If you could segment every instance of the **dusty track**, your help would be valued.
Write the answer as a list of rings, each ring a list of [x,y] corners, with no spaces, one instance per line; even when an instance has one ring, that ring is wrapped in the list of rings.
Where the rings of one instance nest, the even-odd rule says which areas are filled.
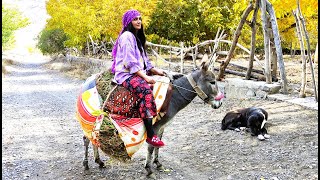
[[[214,110],[203,104],[197,97],[192,103],[179,113],[165,131],[164,140],[167,146],[160,150],[160,160],[168,171],[164,172],[155,171],[157,179],[174,180],[183,179],[192,180],[227,179],[318,179],[318,111],[306,109],[300,106],[280,101],[273,101],[253,99],[226,99],[221,109]],[[74,115],[75,101],[80,86],[83,80],[72,79],[56,71],[49,70],[43,67],[41,63],[20,63],[7,67],[9,72],[3,80],[2,89],[2,179],[9,179],[126,179],[146,179],[144,165],[146,146],[137,152],[129,164],[108,161],[106,169],[99,169],[98,165],[94,163],[92,152],[90,152],[90,173],[84,173],[82,164],[83,154],[82,132]],[[271,114],[267,125],[271,139],[264,141],[259,141],[247,134],[220,130],[220,122],[226,112],[232,109],[251,106],[257,106],[265,108]],[[106,156],[102,155],[103,160],[109,160]]]

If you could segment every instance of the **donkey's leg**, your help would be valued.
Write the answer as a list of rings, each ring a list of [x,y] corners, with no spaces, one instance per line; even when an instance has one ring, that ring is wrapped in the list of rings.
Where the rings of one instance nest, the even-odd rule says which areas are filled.
[[[154,147],[150,145],[148,145],[148,150],[146,158],[145,167],[145,168],[147,172],[147,176],[152,176],[153,174],[152,168],[151,165],[152,156],[154,149]]]
[[[88,162],[88,149],[90,141],[86,136],[83,136],[84,147],[85,151],[85,156],[83,161],[83,165],[85,168],[85,170],[88,170],[89,169]]]
[[[98,147],[94,145],[93,144],[94,158],[96,163],[99,164],[99,168],[101,168],[105,167],[105,165],[103,161],[101,161],[99,154]]]
[[[159,148],[155,148],[154,152],[154,156],[153,163],[156,164],[157,169],[160,170],[164,170],[164,169],[163,165],[159,162],[158,158],[159,156],[158,157],[159,153]],[[159,131],[158,136],[161,140],[162,139],[163,133],[164,132],[163,129]]]

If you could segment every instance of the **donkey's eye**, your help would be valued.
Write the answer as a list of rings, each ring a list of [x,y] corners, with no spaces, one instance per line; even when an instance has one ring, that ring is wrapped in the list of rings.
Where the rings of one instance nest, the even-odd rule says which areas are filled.
[[[211,81],[213,82],[210,82],[210,84],[215,85],[215,81]]]

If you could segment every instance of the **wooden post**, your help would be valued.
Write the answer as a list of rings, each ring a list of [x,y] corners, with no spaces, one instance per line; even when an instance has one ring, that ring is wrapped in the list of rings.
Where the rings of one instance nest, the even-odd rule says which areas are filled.
[[[256,2],[252,19],[250,25],[252,33],[251,39],[250,56],[248,67],[246,74],[245,79],[250,79],[253,66],[254,56],[255,52],[256,36],[256,21],[257,13],[259,9],[259,0],[256,0]]]
[[[314,63],[318,63],[318,41],[316,47],[316,48],[314,56]]]
[[[277,61],[276,50],[274,42],[274,38],[271,27],[271,23],[269,20],[268,25],[269,23],[268,28],[269,26],[268,31],[270,38],[270,53],[269,58],[270,56],[271,70],[271,74],[273,80],[274,76],[277,80],[277,69],[278,69],[277,65]]]
[[[307,53],[309,60],[310,66],[312,77],[312,81],[314,89],[316,102],[318,102],[318,95],[317,86],[316,86],[314,73],[313,64],[310,51],[310,45],[308,33],[306,29],[305,22],[305,21],[302,14],[300,9],[300,5],[299,0],[297,0],[298,5],[299,17],[301,21],[302,29],[303,29],[306,41],[308,50]]]
[[[158,66],[158,58],[159,57],[155,56],[156,57],[155,62],[155,66]],[[152,51],[152,47],[151,45],[151,49]]]
[[[193,56],[193,68],[196,69],[197,67],[196,61],[198,53],[198,46],[196,45]]]
[[[88,54],[90,57],[90,46],[87,38],[87,44]]]
[[[286,76],[282,50],[280,38],[278,27],[276,19],[275,13],[271,4],[268,0],[266,0],[266,9],[270,16],[270,19],[272,27],[274,38],[275,45],[276,49],[278,63],[280,71],[280,77],[281,75],[283,93],[286,94],[288,93],[287,86],[287,80]]]
[[[217,78],[217,80],[221,80],[223,78],[224,74],[224,72],[227,66],[230,61],[236,46],[239,37],[241,33],[242,28],[246,19],[249,14],[253,9],[253,6],[251,1],[242,15],[240,22],[234,34],[233,38],[233,42],[224,63],[221,64]]]
[[[268,23],[266,9],[266,0],[261,0],[261,15],[263,30],[264,39],[264,43],[265,61],[265,65],[264,70],[266,78],[266,82],[267,84],[271,84],[272,82],[270,70],[271,65],[270,60],[270,39],[268,31]]]
[[[169,62],[172,62],[172,46],[170,44],[170,57]],[[169,66],[169,71],[171,68],[171,64],[169,64],[168,68]]]
[[[183,42],[180,42],[181,51],[180,54],[181,52],[180,56],[181,64],[180,69],[180,73],[183,74],[184,68],[184,54],[183,50],[184,52],[184,47]]]
[[[89,38],[90,38],[93,50],[93,55],[97,54],[96,53],[95,45],[93,40],[90,34],[89,33]]]
[[[271,76],[273,77],[277,77],[278,73],[277,75],[277,68],[278,70],[277,64],[277,60],[276,49],[273,42],[272,44],[271,42],[271,50],[270,48],[271,52],[270,56],[271,60]]]
[[[300,43],[300,47],[302,60],[302,64],[301,79],[301,83],[299,95],[300,98],[305,98],[306,96],[305,90],[306,86],[306,61],[305,54],[304,43],[301,30],[300,22],[298,17],[297,16],[297,11],[299,10],[296,10],[296,13],[294,10],[293,13],[296,23],[296,30],[298,38]]]

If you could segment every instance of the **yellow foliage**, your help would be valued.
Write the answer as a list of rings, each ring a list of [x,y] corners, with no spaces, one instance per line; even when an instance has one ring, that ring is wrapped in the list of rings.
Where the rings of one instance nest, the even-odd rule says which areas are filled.
[[[47,11],[51,18],[47,22],[47,29],[60,28],[64,30],[64,32],[71,38],[66,43],[67,46],[80,46],[85,44],[89,34],[94,39],[103,40],[104,37],[108,42],[110,37],[111,38],[115,39],[121,30],[122,24],[122,16],[124,12],[130,9],[136,9],[141,12],[143,19],[144,26],[147,26],[150,20],[150,16],[156,5],[156,0],[126,0],[128,1],[120,0],[87,0],[83,1],[73,0],[48,0],[46,6]]]
[[[296,9],[297,9],[297,1],[293,0],[273,0],[269,2],[271,2],[275,10],[277,18],[280,33],[282,40],[283,41],[287,43],[292,42],[293,44],[294,45],[298,43],[298,39],[296,35],[295,20],[292,12]],[[311,49],[315,49],[316,44],[318,37],[318,29],[317,31],[318,23],[318,1],[316,0],[300,0],[300,8],[302,12],[302,14],[306,22],[306,26],[309,36],[311,44]]]
[[[284,48],[292,43],[293,46],[296,46],[298,43],[298,37],[296,36],[295,21],[292,11],[297,8],[297,0],[268,0],[272,5],[275,12],[281,40]],[[306,26],[310,40],[311,44],[311,49],[315,49],[318,37],[318,0],[300,0],[300,7],[304,18],[306,22]],[[240,16],[249,3],[249,0],[242,0],[237,2],[233,6],[233,10],[239,12],[239,17],[236,21],[238,24],[240,21]],[[246,36],[244,37],[240,37],[240,42],[246,43],[248,45],[251,34],[249,31],[245,33],[243,31],[241,36]],[[259,9],[257,17],[257,24],[261,26],[261,14]],[[257,31],[257,39],[261,39],[262,33]],[[246,20],[251,20],[253,12],[252,11]],[[244,25],[244,30],[249,30]],[[256,42],[259,43],[259,41]]]
[[[95,40],[104,40],[109,41],[111,37],[114,41],[118,35],[122,26],[122,16],[124,12],[130,9],[136,9],[141,12],[145,30],[151,21],[151,15],[155,10],[158,0],[80,0],[48,0],[46,4],[47,11],[51,18],[47,20],[47,29],[61,28],[68,35],[70,39],[66,42],[66,46],[73,46],[81,48],[86,43],[89,34]],[[212,6],[213,1],[206,1],[202,0],[198,11],[202,13],[204,23],[209,22],[212,26],[225,28],[231,32],[233,32],[239,24],[242,13],[249,4],[249,0],[235,0],[226,1],[224,5],[219,4]],[[295,33],[295,22],[292,11],[297,8],[297,4],[296,0],[269,0],[273,7],[276,14],[279,31],[282,43],[288,46],[292,41],[293,45],[297,43],[298,39]],[[300,4],[301,10],[306,22],[307,28],[311,43],[311,48],[314,49],[318,38],[318,0],[300,0]],[[225,22],[228,22],[228,28],[219,24],[220,20],[226,18],[221,14],[219,10],[224,7],[227,3],[232,4],[232,10],[230,7],[230,19],[225,19]],[[245,43],[244,46],[249,46],[251,34],[249,26],[245,25],[239,41]],[[259,11],[257,18],[257,46],[263,37],[261,29],[261,16]],[[181,0],[177,1],[173,1],[168,4],[175,3],[181,5],[163,8],[163,12],[174,7],[182,7],[186,1]],[[252,11],[247,19],[251,21],[252,15]],[[198,41],[196,36],[192,41]]]

